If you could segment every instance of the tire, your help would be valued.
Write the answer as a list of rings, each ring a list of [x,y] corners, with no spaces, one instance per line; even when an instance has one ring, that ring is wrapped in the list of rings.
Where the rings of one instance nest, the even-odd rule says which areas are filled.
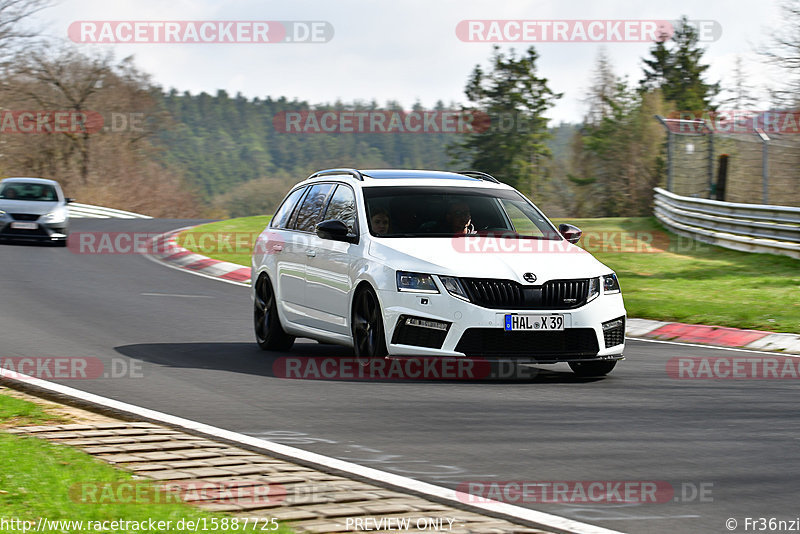
[[[352,309],[351,324],[355,355],[357,358],[366,360],[385,357],[387,354],[382,313],[379,302],[375,293],[371,288],[365,288],[358,291],[355,296]]]
[[[606,375],[613,370],[617,362],[613,360],[611,361],[601,361],[579,362],[569,362],[569,366],[575,374],[580,377],[597,377]]]
[[[258,278],[255,286],[254,299],[254,322],[256,341],[261,349],[267,351],[281,351],[290,349],[296,338],[286,333],[281,326],[277,311],[277,304],[269,278],[263,275]]]

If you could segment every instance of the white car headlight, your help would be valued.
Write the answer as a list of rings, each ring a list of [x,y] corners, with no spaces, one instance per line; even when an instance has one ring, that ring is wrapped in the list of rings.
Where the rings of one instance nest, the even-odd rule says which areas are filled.
[[[428,274],[401,271],[397,271],[396,276],[398,291],[405,292],[430,293],[439,293],[438,289],[433,279],[432,275]]]
[[[67,215],[65,209],[59,209],[49,213],[42,217],[42,222],[51,223],[60,223],[65,221]]]
[[[620,286],[616,275],[612,273],[612,274],[603,276],[603,286],[604,284],[603,292],[606,294],[620,293]]]
[[[465,301],[470,302],[470,300],[463,285],[459,279],[455,277],[439,276],[440,279],[444,287],[450,295]]]

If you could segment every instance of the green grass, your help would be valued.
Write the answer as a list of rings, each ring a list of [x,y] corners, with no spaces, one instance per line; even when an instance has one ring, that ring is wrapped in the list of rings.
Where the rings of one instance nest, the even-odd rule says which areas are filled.
[[[253,244],[258,236],[271,220],[272,216],[257,216],[233,219],[206,224],[184,232],[179,236],[178,244],[194,252],[223,261],[249,266]]]
[[[65,421],[63,417],[49,414],[40,406],[36,404],[0,393],[0,428],[5,427],[50,424],[63,424]]]
[[[629,316],[633,317],[774,331],[800,333],[800,261],[788,257],[740,252],[704,244],[668,233],[654,218],[555,219],[554,223],[573,223],[584,231],[583,246],[618,274]],[[255,237],[267,224],[269,217],[248,217],[201,226],[192,232],[238,232]],[[235,254],[213,252],[209,256],[250,266],[250,251],[242,249]]]
[[[133,475],[114,468],[76,449],[31,437],[20,437],[0,432],[0,515],[0,519],[17,519],[37,522],[41,517],[49,520],[102,521],[124,520],[131,521],[172,521],[170,529],[157,529],[142,528],[137,532],[185,532],[176,528],[179,520],[205,521],[212,533],[212,520],[231,521],[231,516],[207,513],[178,501],[173,493],[168,497],[151,489],[139,497],[135,503],[123,502],[129,494],[120,492],[113,504],[81,503],[80,483],[92,488],[117,488],[134,480]],[[20,417],[37,418],[43,414],[35,404],[0,395],[0,425]],[[42,529],[41,532],[90,532],[85,524],[83,529],[65,527]],[[219,528],[216,532],[244,532],[241,522],[238,528]],[[119,528],[102,531],[113,533],[134,532],[135,530]],[[281,526],[280,530],[269,532],[290,533],[287,527]],[[13,531],[12,526],[0,526],[0,531]],[[139,479],[135,485],[146,484],[151,488],[150,483]],[[247,531],[252,531],[252,520]]]

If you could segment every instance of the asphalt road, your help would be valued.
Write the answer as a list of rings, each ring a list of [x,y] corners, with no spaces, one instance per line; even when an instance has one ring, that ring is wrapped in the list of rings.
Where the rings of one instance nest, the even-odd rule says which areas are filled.
[[[289,380],[273,376],[272,364],[278,356],[260,352],[253,340],[249,289],[175,271],[137,255],[81,255],[62,248],[0,244],[0,358],[27,356],[75,356],[97,358],[125,377],[62,381],[74,388],[452,488],[468,481],[665,481],[675,488],[677,501],[658,504],[517,504],[622,531],[634,533],[726,532],[725,519],[736,518],[743,532],[745,517],[796,519],[800,514],[800,420],[797,416],[798,384],[797,380],[676,380],[665,372],[668,359],[678,356],[739,356],[744,353],[629,340],[625,360],[605,379],[577,380],[566,366],[547,366],[533,379],[502,381],[390,381]],[[191,222],[156,220],[75,220],[72,231],[165,231]],[[349,350],[303,340],[287,355],[350,356]],[[691,495],[702,488],[706,496]]]

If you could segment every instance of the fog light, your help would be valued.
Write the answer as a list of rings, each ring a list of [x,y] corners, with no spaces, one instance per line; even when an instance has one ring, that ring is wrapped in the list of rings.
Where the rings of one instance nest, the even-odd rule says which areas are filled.
[[[408,317],[405,321],[405,325],[426,328],[442,331],[447,331],[449,327],[449,323],[432,320],[416,318],[417,317]]]
[[[621,327],[624,325],[624,320],[621,318],[619,318],[614,320],[603,323],[602,326],[603,330],[606,331]]]

